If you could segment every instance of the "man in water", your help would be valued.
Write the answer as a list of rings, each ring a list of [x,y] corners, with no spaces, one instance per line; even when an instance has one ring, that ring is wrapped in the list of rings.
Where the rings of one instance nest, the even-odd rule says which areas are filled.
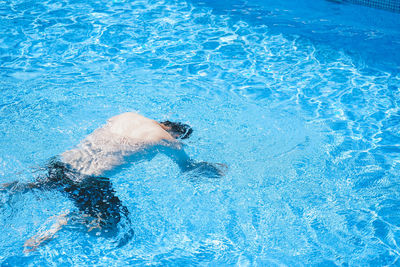
[[[38,178],[36,182],[27,184],[11,183],[2,187],[17,190],[40,189],[47,190],[56,189],[64,193],[74,202],[90,231],[96,228],[106,232],[115,230],[123,215],[129,222],[128,211],[116,194],[109,179],[102,176],[106,173],[125,163],[130,156],[153,147],[158,147],[157,151],[167,154],[176,162],[182,171],[195,170],[210,176],[217,177],[223,175],[222,169],[224,165],[201,162],[195,162],[188,157],[182,148],[182,144],[177,140],[189,138],[193,130],[186,124],[170,122],[171,121],[158,122],[132,112],[128,112],[116,116],[109,119],[106,124],[89,135],[75,148],[62,153],[59,158],[53,158],[47,166],[48,173],[44,177]],[[53,237],[63,226],[67,224],[70,217],[67,213],[53,218],[54,223],[49,230],[36,235],[25,242],[26,251],[34,250],[43,242]]]

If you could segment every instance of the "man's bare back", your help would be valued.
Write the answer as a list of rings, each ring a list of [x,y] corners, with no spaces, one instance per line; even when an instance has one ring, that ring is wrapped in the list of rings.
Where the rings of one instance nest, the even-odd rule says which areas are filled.
[[[110,118],[105,125],[97,129],[83,140],[76,148],[67,151],[61,154],[62,161],[68,164],[74,169],[82,174],[91,175],[101,175],[106,171],[110,170],[124,162],[124,158],[151,146],[158,144],[172,145],[179,146],[178,142],[171,134],[166,131],[166,127],[158,122],[132,112],[128,112]]]

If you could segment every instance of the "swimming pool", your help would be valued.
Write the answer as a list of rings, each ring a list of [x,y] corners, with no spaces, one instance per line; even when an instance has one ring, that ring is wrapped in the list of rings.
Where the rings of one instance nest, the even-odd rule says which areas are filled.
[[[400,110],[400,15],[360,6],[323,1],[250,1],[121,1],[68,0],[60,1],[18,1],[2,0],[0,6],[0,182],[32,181],[49,158],[71,148],[108,118],[119,113],[135,110],[148,117],[159,120],[172,119],[190,124],[194,130],[192,137],[185,141],[185,150],[194,159],[227,164],[230,171],[221,179],[195,178],[180,172],[170,159],[162,154],[135,162],[110,176],[118,196],[129,209],[135,235],[125,246],[116,247],[115,239],[92,235],[83,228],[71,226],[61,231],[56,238],[33,253],[23,254],[22,244],[44,226],[48,217],[75,209],[72,203],[57,192],[30,192],[12,196],[0,192],[0,220],[3,230],[0,234],[0,261],[4,266],[91,265],[254,265],[374,265],[399,264],[400,216],[399,176],[400,164]]]

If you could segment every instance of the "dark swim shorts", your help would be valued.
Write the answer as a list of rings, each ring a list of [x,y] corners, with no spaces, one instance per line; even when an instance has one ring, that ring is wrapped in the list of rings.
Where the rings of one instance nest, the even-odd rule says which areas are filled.
[[[121,219],[121,215],[128,216],[128,211],[121,201],[116,195],[109,178],[84,175],[76,172],[67,166],[68,165],[55,158],[50,160],[47,166],[48,172],[47,177],[39,182],[43,188],[56,189],[66,194],[74,203],[80,212],[93,218],[94,219],[98,219],[99,225],[103,228],[115,228]]]

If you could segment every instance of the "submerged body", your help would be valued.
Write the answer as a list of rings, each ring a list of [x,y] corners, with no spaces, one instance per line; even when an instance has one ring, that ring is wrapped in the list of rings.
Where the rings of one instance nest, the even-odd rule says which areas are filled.
[[[2,188],[30,189],[35,188],[43,190],[58,190],[63,193],[74,202],[81,216],[85,218],[83,222],[88,226],[89,231],[95,228],[108,232],[116,229],[123,216],[129,224],[128,210],[116,195],[110,180],[101,175],[124,163],[127,157],[151,147],[161,145],[157,152],[165,153],[184,171],[197,170],[199,174],[203,174],[212,177],[224,175],[221,170],[222,164],[213,164],[205,162],[196,162],[190,159],[184,151],[181,144],[177,139],[184,139],[190,136],[192,129],[185,124],[166,121],[161,123],[132,112],[128,112],[110,118],[105,125],[97,129],[80,142],[76,147],[63,153],[58,157],[51,159],[47,166],[48,172],[44,177],[39,177],[36,182],[21,185],[17,183],[10,183]],[[26,251],[30,251],[36,248],[43,242],[53,237],[69,220],[68,214],[61,214],[49,230],[36,235],[25,242]]]
[[[162,124],[135,113],[129,112],[109,118],[106,124],[96,130],[85,138],[74,148],[63,153],[58,157],[51,159],[47,166],[48,173],[45,177],[41,177],[34,183],[29,184],[28,188],[35,188],[45,190],[57,190],[63,193],[73,201],[79,212],[84,218],[84,222],[90,231],[96,228],[107,232],[115,230],[123,215],[130,223],[127,209],[116,195],[109,178],[101,177],[101,175],[117,166],[123,164],[126,157],[152,146],[163,143],[167,145],[174,144],[179,147],[177,142]],[[68,214],[61,214],[49,230],[34,236],[25,242],[26,251],[31,251],[50,238],[68,222]]]

